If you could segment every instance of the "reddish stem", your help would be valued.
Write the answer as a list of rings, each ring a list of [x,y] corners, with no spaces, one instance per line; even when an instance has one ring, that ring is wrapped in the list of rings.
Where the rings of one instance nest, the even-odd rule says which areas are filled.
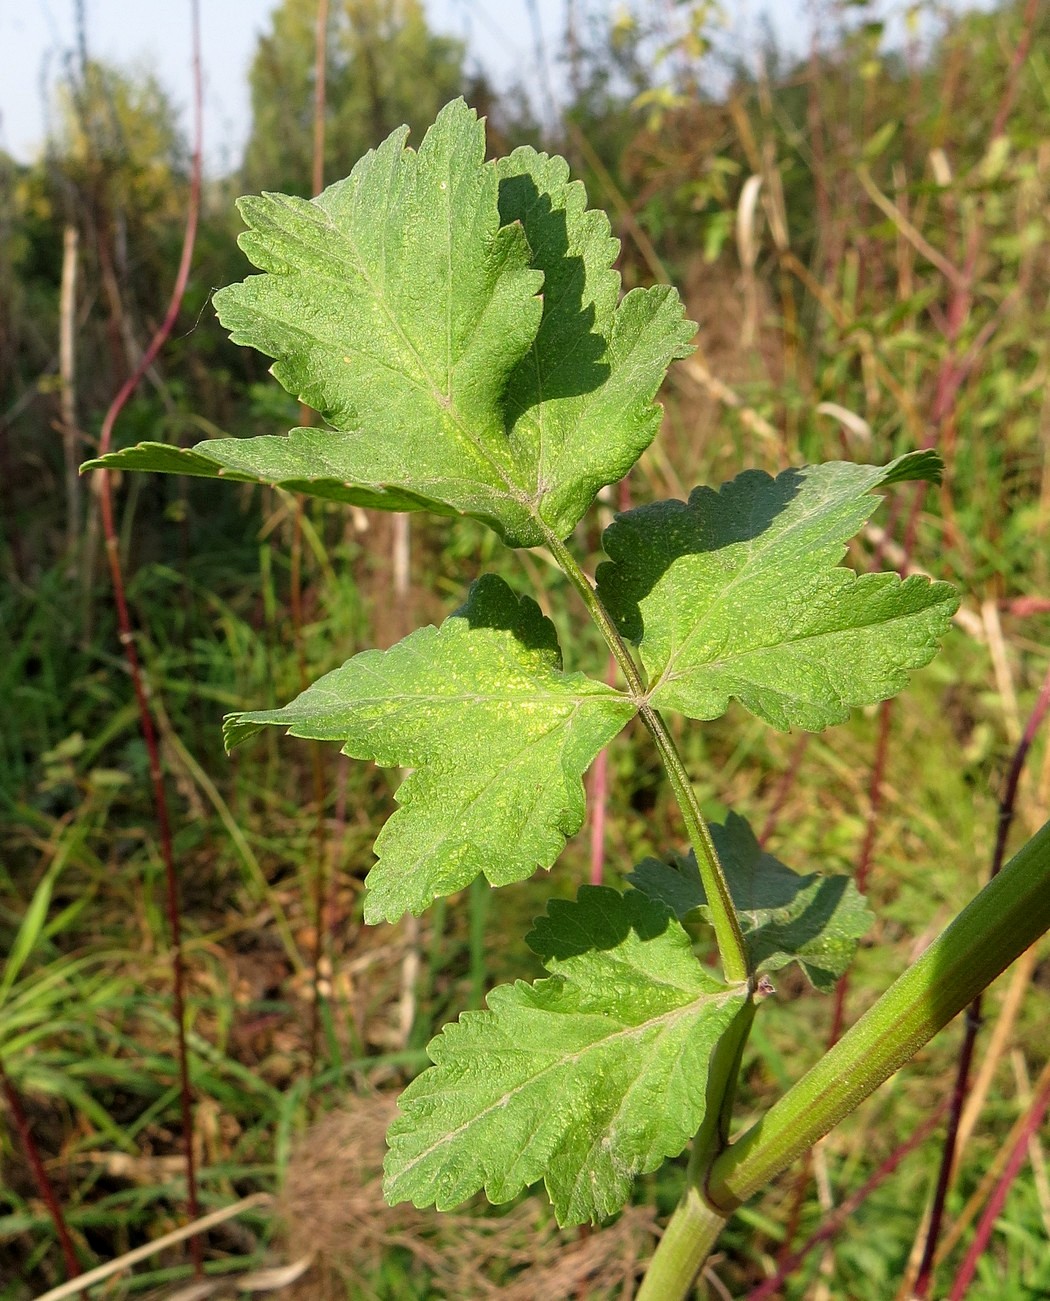
[[[602,885],[604,871],[607,812],[609,793],[609,752],[607,746],[598,755],[593,767],[589,797],[592,812],[590,846],[590,884]],[[617,665],[614,657],[610,655],[607,667],[606,682],[613,687],[617,680]]]
[[[818,1229],[798,1250],[779,1262],[777,1273],[747,1294],[746,1301],[761,1301],[776,1294],[787,1280],[799,1267],[814,1248],[833,1237],[843,1226],[845,1222],[863,1203],[898,1167],[903,1159],[927,1139],[938,1122],[945,1105],[943,1101],[938,1107],[878,1168],[861,1187],[849,1195],[824,1221]]]
[[[193,1114],[185,1024],[185,970],[182,946],[178,885],[160,752],[147,689],[137,653],[121,565],[109,471],[102,470],[99,490],[100,512],[119,628],[119,638],[128,666],[138,708],[140,725],[146,747],[158,830],[158,841],[165,869],[167,912],[172,944],[173,1010],[176,1026],[181,1115],[184,1135],[188,1217],[192,1221],[200,1217],[195,1168]],[[102,422],[97,453],[101,458],[109,452],[116,420],[170,335],[177,318],[189,278],[199,216],[203,146],[202,85],[198,0],[190,0],[192,31],[194,102],[194,139],[188,208],[180,261],[167,312],[136,367],[115,396]],[[202,1244],[198,1235],[189,1240],[195,1272],[202,1273]]]
[[[858,891],[864,894],[872,866],[873,854],[882,805],[894,700],[884,700],[880,706],[878,734],[869,784],[869,805],[864,837],[858,856],[854,877]],[[839,981],[836,988],[832,1023],[826,1046],[831,1048],[841,1035],[845,1017],[845,1002],[849,987],[848,972]]]
[[[603,879],[605,855],[605,840],[609,789],[608,772],[608,748],[604,748],[598,755],[593,766],[588,796],[589,806],[592,811],[590,843],[590,884],[600,885]],[[618,510],[623,513],[631,508],[631,492],[629,483],[626,478],[619,482],[617,496]],[[606,681],[611,686],[617,682],[617,665],[614,657],[610,655],[607,666]]]
[[[957,355],[957,344],[972,305],[973,286],[981,244],[979,228],[975,222],[968,233],[965,265],[953,277],[954,286],[944,318],[942,333],[948,349],[937,374],[930,414],[930,429],[922,445],[927,448],[954,444],[954,420],[958,393],[977,361],[977,348],[961,357]],[[1009,114],[1015,101],[1020,74],[1031,45],[1040,0],[1028,0],[1022,22],[1022,31],[1012,59],[1005,86],[990,133],[989,145],[1004,134]],[[904,537],[905,550],[910,553],[918,518],[921,490],[918,484],[909,514]],[[891,533],[897,515],[894,508],[886,532]],[[985,328],[982,345],[987,342],[995,328]],[[946,446],[945,461],[949,460]]]
[[[780,777],[765,821],[758,839],[760,845],[764,847],[776,828],[789,794],[795,784],[802,761],[809,744],[812,733],[802,732],[798,737],[790,758],[788,766]]]
[[[1040,0],[1028,0],[1022,20],[1022,31],[1012,59],[1005,90],[992,126],[991,141],[995,140],[1004,134],[1007,122],[1016,97],[1021,71],[1030,51]]]
[[[955,1278],[948,1301],[962,1301],[973,1278],[979,1260],[986,1248],[1011,1186],[1024,1161],[1028,1147],[1032,1139],[1039,1131],[1050,1104],[1050,1080],[1048,1080],[1034,1100],[1025,1123],[1019,1134],[1002,1175],[990,1200],[983,1213],[974,1238]]]
[[[1001,603],[1002,607],[1011,615],[1022,618],[1050,612],[1050,598],[1034,596],[1023,596]]]
[[[329,0],[318,0],[318,5],[315,24],[315,68],[312,191],[315,196],[320,194],[324,187],[325,133],[326,121],[326,83]]]
[[[321,966],[324,950],[327,853],[324,818],[326,787],[320,743],[314,742],[310,749],[316,813],[315,833],[317,861],[313,877],[313,900],[314,941],[312,954],[313,988],[309,1044],[310,1074],[315,1074],[319,1052],[321,1025]],[[315,22],[315,77],[312,176],[312,192],[315,197],[324,189],[327,49],[329,8],[328,0],[318,0]],[[301,689],[306,690],[306,668],[302,632],[301,554],[304,504],[300,498],[296,501],[292,560],[293,564],[292,593],[293,618]],[[304,424],[312,424],[312,415]]]
[[[51,1217],[64,1258],[68,1277],[73,1278],[81,1274],[72,1239],[63,1215],[60,1202],[47,1173],[19,1095],[0,1059],[0,1085],[17,1130],[24,1154],[33,1174],[37,1187]]]
[[[941,1230],[954,1161],[958,1129],[969,1086],[969,1075],[981,1021],[982,1001],[979,996],[968,1009],[951,1102],[951,1107],[923,1254],[913,1294],[920,1299],[928,1296],[932,1282],[936,1251]],[[1050,708],[1050,668],[1048,668],[1041,690],[1027,722],[1025,730],[1015,750],[999,805],[997,833],[989,875],[993,879],[1003,866],[1008,835],[1014,817],[1018,787],[1023,767],[1036,734]]]
[[[589,795],[592,812],[590,844],[590,869],[589,880],[592,885],[602,885],[604,870],[606,818],[608,794],[608,747],[597,755],[592,772],[591,787]],[[611,675],[615,681],[616,664],[610,655],[610,671],[607,675],[607,680]]]
[[[889,740],[893,709],[893,700],[885,700],[880,707],[879,727],[869,784],[869,809],[865,827],[864,839],[860,848],[854,875],[858,890],[863,892],[869,877],[882,802],[885,772],[888,756]],[[796,1180],[784,1238],[778,1257],[778,1274],[785,1272],[790,1259],[789,1250],[800,1219],[811,1173],[811,1164],[808,1158]],[[846,1000],[849,988],[849,975],[847,971],[836,984],[831,1023],[826,1043],[828,1050],[837,1042],[843,1030]],[[763,843],[767,832],[763,828]]]

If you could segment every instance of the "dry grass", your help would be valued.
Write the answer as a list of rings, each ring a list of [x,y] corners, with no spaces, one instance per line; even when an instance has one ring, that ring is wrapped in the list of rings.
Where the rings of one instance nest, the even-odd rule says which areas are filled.
[[[381,1188],[386,1129],[396,1112],[396,1099],[386,1094],[349,1099],[348,1104],[325,1115],[301,1137],[291,1156],[278,1208],[288,1260],[314,1252],[314,1267],[292,1294],[299,1301],[334,1301],[336,1297],[394,1295],[376,1290],[385,1260],[395,1251],[409,1258],[398,1278],[413,1285],[413,1297],[446,1297],[472,1301],[499,1297],[504,1301],[528,1301],[558,1297],[614,1298],[630,1296],[641,1265],[653,1249],[654,1215],[645,1208],[629,1208],[612,1227],[597,1234],[559,1230],[539,1197],[532,1197],[504,1211],[493,1212],[482,1205],[441,1216],[403,1204],[387,1206]]]

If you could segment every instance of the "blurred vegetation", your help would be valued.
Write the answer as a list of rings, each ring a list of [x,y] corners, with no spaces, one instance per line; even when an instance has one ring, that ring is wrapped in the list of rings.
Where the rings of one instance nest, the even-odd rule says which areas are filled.
[[[570,5],[558,114],[537,95],[468,78],[464,45],[429,29],[419,0],[332,0],[328,48],[325,174],[330,181],[403,120],[418,138],[442,102],[461,92],[490,117],[494,153],[527,141],[565,153],[619,234],[625,284],[674,279],[699,324],[698,353],[669,377],[664,435],[628,481],[632,498],[679,495],[742,470],[837,457],[881,461],[916,445],[937,445],[948,465],[944,484],[920,502],[904,489],[850,555],[857,567],[914,561],[963,588],[965,613],[944,654],[894,707],[868,891],[880,917],[853,975],[846,1012],[853,1019],[976,890],[988,871],[1001,780],[1045,669],[1050,638],[1050,8],[1017,2],[971,12],[916,2],[901,33],[887,31],[875,3],[823,3],[807,53],[734,48],[715,3],[650,5],[609,18],[605,5]],[[221,714],[286,701],[308,677],[449,611],[482,568],[538,585],[563,633],[576,618],[570,597],[537,554],[509,555],[479,527],[413,518],[409,588],[391,599],[397,537],[393,520],[311,504],[303,511],[281,494],[206,482],[136,478],[120,484],[120,536],[138,642],[151,687],[174,817],[189,984],[188,1020],[203,1210],[261,1191],[276,1195],[207,1235],[206,1268],[218,1278],[320,1252],[296,1296],[327,1297],[617,1297],[652,1249],[652,1214],[674,1206],[681,1162],[640,1183],[636,1206],[612,1228],[586,1238],[557,1232],[539,1198],[498,1212],[478,1205],[446,1218],[382,1206],[377,1183],[385,1109],[437,1028],[499,981],[537,974],[518,937],[550,888],[569,894],[588,872],[587,833],[573,842],[549,882],[466,892],[414,923],[366,931],[359,902],[376,827],[392,806],[392,776],[325,752],[318,786],[307,745],[268,737],[228,761],[220,749]],[[6,706],[0,753],[0,1064],[22,1101],[86,1269],[174,1228],[186,1206],[163,879],[143,744],[115,629],[92,480],[69,485],[64,447],[87,459],[109,399],[136,364],[167,306],[188,202],[189,150],[166,92],[151,78],[89,61],[64,77],[45,153],[28,167],[0,154],[0,684]],[[227,343],[207,303],[212,289],[244,275],[232,197],[251,189],[310,191],[316,0],[282,0],[259,42],[251,72],[253,126],[240,175],[208,179],[191,282],[174,333],[116,427],[119,443],[284,431],[298,414],[257,357]],[[800,744],[737,712],[680,738],[707,811],[741,810],[797,869],[853,870],[871,817],[877,711]],[[919,1125],[949,1088],[960,1028],[951,1028],[819,1149],[808,1184],[793,1171],[732,1223],[700,1296],[746,1295]],[[937,1163],[931,1139],[788,1282],[784,1296],[885,1301],[900,1288]],[[999,1160],[1046,1055],[1046,949],[990,995],[982,1053],[1001,1026],[985,1109],[961,1156],[948,1227]],[[21,1301],[63,1280],[62,1254],[12,1124],[0,1151],[0,1298]],[[1034,1147],[969,1296],[1003,1301],[1050,1295],[1050,1187]],[[610,881],[681,835],[641,732],[611,751],[605,870]],[[829,1029],[832,1007],[786,977],[755,1029],[740,1115],[753,1115],[814,1059]],[[1034,830],[1050,808],[1050,747],[1038,737],[1022,787],[1016,838]],[[104,1294],[130,1297],[188,1275],[184,1246],[155,1256]],[[60,374],[61,283],[76,240],[75,368]],[[596,637],[566,635],[575,666],[605,673]],[[964,1233],[937,1276],[946,1288],[969,1237]],[[599,531],[581,528],[578,543],[596,561]],[[301,561],[302,619],[287,613]],[[314,971],[318,897],[322,904],[321,969]]]
[[[332,179],[345,175],[359,157],[399,126],[407,122],[418,140],[444,103],[464,91],[463,43],[429,31],[421,0],[335,0],[328,23],[325,89],[325,174]],[[316,0],[283,0],[272,14],[270,30],[260,38],[250,72],[252,130],[245,154],[242,183],[246,190],[263,189],[309,195],[312,170],[314,121]]]

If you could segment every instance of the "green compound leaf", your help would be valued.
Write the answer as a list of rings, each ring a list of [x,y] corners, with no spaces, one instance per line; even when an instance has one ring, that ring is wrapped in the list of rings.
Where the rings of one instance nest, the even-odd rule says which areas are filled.
[[[528,352],[511,373],[505,397],[507,422],[518,463],[527,468],[529,496],[539,503],[539,516],[563,539],[585,513],[598,489],[621,479],[655,437],[662,413],[654,400],[671,360],[688,355],[695,325],[686,319],[677,291],[667,285],[632,290],[619,302],[620,276],[612,267],[619,249],[604,212],[587,209],[584,184],[570,181],[566,160],[523,147],[497,162],[501,223],[521,222],[532,252],[531,265],[544,272],[542,324]]]
[[[581,518],[599,488],[622,477],[653,438],[661,415],[654,398],[671,359],[686,355],[692,333],[675,290],[665,286],[634,290],[617,305],[621,278],[611,267],[618,248],[604,213],[588,211],[582,183],[569,183],[565,160],[522,148],[497,164],[484,162],[484,125],[460,100],[443,109],[416,153],[405,146],[407,127],[398,130],[314,201],[273,194],[239,201],[248,228],[239,243],[263,273],[215,294],[215,306],[232,339],[275,358],[272,372],[290,393],[321,412],[332,428],[303,428],[284,436],[210,440],[187,450],[146,442],[85,465],[147,470],[263,483],[368,507],[472,515],[490,524],[510,545],[537,546],[551,530],[563,539]]]
[[[848,539],[864,524],[876,505],[871,489],[904,479],[936,477],[941,463],[930,453],[912,453],[882,468],[838,462],[787,470],[774,479],[760,471],[747,471],[717,490],[696,488],[687,503],[666,500],[619,516],[606,531],[604,545],[610,560],[598,567],[598,591],[625,636],[638,644],[650,684],[649,699],[656,708],[672,708],[698,720],[723,715],[732,697],[776,727],[817,730],[845,720],[851,707],[883,700],[904,688],[909,672],[931,660],[959,602],[953,587],[915,576],[901,582],[895,574],[857,574],[838,565]]]
[[[502,579],[486,575],[472,586],[467,603],[439,627],[421,628],[387,651],[367,650],[323,677],[284,708],[231,715],[226,722],[227,746],[232,747],[267,724],[281,726],[294,736],[343,742],[343,752],[382,765],[414,768],[396,794],[400,808],[384,827],[376,842],[377,863],[366,880],[365,921],[395,920],[408,910],[418,914],[436,898],[463,888],[481,872],[495,886],[527,878],[538,866],[549,867],[584,818],[583,774],[600,751],[635,714],[635,706],[620,693],[581,674],[564,674],[554,627],[529,597],[518,599]]]
[[[552,975],[535,983],[499,987],[488,994],[488,1011],[465,1013],[427,1046],[434,1064],[400,1095],[401,1115],[390,1128],[385,1187],[387,1199],[448,1209],[483,1189],[491,1202],[506,1202],[542,1176],[561,1225],[604,1219],[623,1208],[634,1178],[682,1151],[703,1120],[707,1108],[706,1084],[713,1051],[746,1002],[746,988],[723,986],[696,962],[688,935],[666,907],[637,893],[584,885],[576,902],[553,901],[528,940]]]
[[[752,970],[769,974],[796,960],[817,990],[830,992],[852,961],[859,940],[871,926],[873,915],[852,880],[846,876],[798,875],[772,855],[763,852],[746,819],[730,812],[725,825],[712,824],[710,828],[743,931]],[[680,919],[696,909],[707,917],[707,901],[693,854],[668,862],[645,858],[627,878],[641,891],[669,907]]]

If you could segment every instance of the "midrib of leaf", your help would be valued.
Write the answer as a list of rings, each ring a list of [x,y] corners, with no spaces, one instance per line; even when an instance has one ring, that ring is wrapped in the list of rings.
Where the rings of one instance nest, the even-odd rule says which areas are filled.
[[[495,1111],[505,1108],[518,1096],[538,1083],[550,1072],[575,1064],[621,1041],[626,1042],[641,1035],[654,1027],[670,1025],[695,1013],[705,1004],[710,1004],[717,1008],[729,1000],[740,997],[740,991],[729,987],[714,994],[703,994],[689,1003],[649,1019],[637,1026],[628,1026],[588,1045],[578,1052],[566,1054],[538,1071],[520,1084],[509,1090],[498,1099],[473,1115],[455,1129],[448,1131],[436,1142],[419,1153],[397,1171],[399,1181],[424,1160],[446,1146]],[[598,1016],[602,1014],[575,1010],[560,1015],[576,1016]],[[680,987],[672,985],[667,987],[674,990]],[[556,1011],[549,1015],[559,1015]]]
[[[758,539],[752,539],[748,546],[745,562],[726,586],[720,588],[699,621],[690,629],[680,644],[676,644],[669,650],[667,662],[656,683],[650,687],[649,696],[666,681],[673,680],[684,675],[673,673],[674,661],[687,651],[690,645],[707,626],[712,616],[718,613],[724,613],[733,590],[752,574],[753,570],[770,552],[787,551],[786,544],[794,534],[810,522],[820,511],[820,506],[815,505],[813,509],[799,519],[786,530],[756,546]],[[756,649],[767,649],[788,643],[779,640],[741,653],[752,653]],[[750,522],[754,520],[755,503],[750,514]],[[842,554],[847,550],[845,544],[841,544]],[[736,656],[727,656],[728,661]],[[773,531],[767,529],[766,536]]]
[[[366,707],[377,704],[422,705],[487,704],[502,706],[523,704],[572,706],[569,711],[551,722],[548,730],[534,736],[512,757],[517,758],[533,745],[545,739],[560,727],[570,730],[582,709],[590,703],[634,703],[623,693],[610,691],[608,696],[601,694],[577,696],[565,695],[554,692],[534,694],[495,694],[467,693],[445,694],[441,693],[381,692],[375,696],[355,695],[354,705]],[[304,720],[288,722],[288,735],[306,739],[331,739],[327,737],[314,738],[312,734],[303,734],[297,729],[303,726]],[[363,665],[359,671],[367,671],[377,676],[376,672],[368,665]],[[337,700],[332,708],[344,708],[344,701]]]
[[[393,702],[401,704],[477,704],[510,705],[523,704],[571,706],[573,716],[588,703],[633,702],[623,693],[599,683],[604,690],[577,694],[552,690],[535,689],[527,693],[504,690],[493,694],[477,691],[446,693],[437,690],[425,693],[409,690],[391,690],[380,668],[369,661],[361,661],[357,667],[357,673],[366,673],[377,681],[376,696],[355,695],[353,704],[385,704]],[[407,660],[409,651],[417,665],[425,672],[431,664],[418,646],[401,643],[399,648]],[[377,659],[376,664],[383,665],[382,660]],[[555,720],[555,725],[566,720]],[[559,671],[551,668],[552,673]]]
[[[436,404],[447,412],[457,431],[489,466],[504,485],[507,497],[526,509],[534,520],[538,520],[538,506],[529,495],[515,484],[489,448],[468,427],[451,396],[453,365],[451,357],[451,293],[445,294],[446,314],[446,379],[449,392],[445,393],[391,310],[385,295],[369,269],[351,230],[341,232],[324,209],[318,209],[324,214],[324,226],[336,236],[343,239],[353,255],[355,269],[362,275],[390,325],[401,341],[406,352],[416,363],[417,373],[421,373],[430,385],[430,393],[414,374],[389,364],[358,347],[350,350],[409,380],[421,392],[432,398]],[[452,259],[451,242],[446,239],[447,283],[452,282]],[[386,231],[384,227],[382,251],[382,270],[386,268]],[[388,177],[386,199],[389,207],[390,189],[393,176]],[[473,335],[484,316],[483,311],[475,324]],[[451,233],[450,222],[444,222],[445,232]],[[446,187],[446,210],[448,206],[448,191]]]

